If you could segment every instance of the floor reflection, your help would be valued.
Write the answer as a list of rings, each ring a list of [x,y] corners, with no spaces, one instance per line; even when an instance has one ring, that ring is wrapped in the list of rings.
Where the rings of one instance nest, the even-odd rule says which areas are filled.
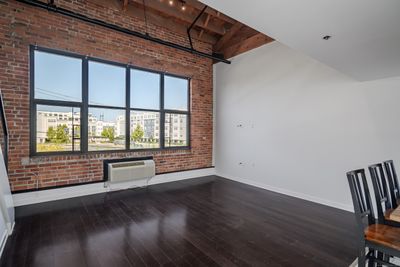
[[[204,178],[152,186],[144,189],[127,190],[20,207],[16,211],[17,220],[13,236],[9,238],[0,261],[0,266],[76,267],[83,266],[96,267],[147,266],[326,266],[327,261],[332,266],[345,266],[352,262],[357,252],[357,246],[354,237],[354,219],[352,214],[270,192],[212,176]]]

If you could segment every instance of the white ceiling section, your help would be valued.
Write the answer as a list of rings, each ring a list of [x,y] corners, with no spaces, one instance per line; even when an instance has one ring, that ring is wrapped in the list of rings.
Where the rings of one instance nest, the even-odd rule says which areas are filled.
[[[303,52],[332,67],[361,81],[372,80],[400,75],[400,0],[262,0],[253,0],[249,1],[239,0],[200,0],[204,3],[259,31],[264,33],[296,50]],[[321,38],[326,35],[333,36],[327,42]]]

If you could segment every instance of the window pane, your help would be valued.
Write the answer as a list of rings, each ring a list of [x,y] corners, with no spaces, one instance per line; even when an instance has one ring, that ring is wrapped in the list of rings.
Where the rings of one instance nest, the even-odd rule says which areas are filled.
[[[160,75],[156,73],[149,72],[131,69],[131,108],[152,109],[159,109],[160,99]]]
[[[80,127],[80,108],[72,107],[49,106],[41,105],[37,105],[36,128],[36,144],[37,152],[73,151],[80,151],[80,136],[81,132]]]
[[[93,108],[89,108],[88,127],[88,151],[114,150],[125,149],[125,110],[113,109]]]
[[[130,118],[130,149],[138,149],[159,148],[160,146],[159,140],[160,140],[160,112],[151,112],[131,111]]]
[[[165,76],[164,97],[164,108],[166,109],[186,111],[188,110],[188,79],[177,78],[169,76]]]
[[[188,146],[187,133],[187,115],[183,114],[176,114],[166,113],[165,116],[165,147],[171,147]]]
[[[81,59],[47,53],[39,51],[34,51],[34,90],[35,98],[38,99],[59,100],[80,102],[82,98],[82,61]]]
[[[94,105],[103,105],[110,106],[125,107],[125,97],[126,93],[125,91],[126,83],[125,85],[126,72],[125,68],[112,65],[95,62],[89,62],[89,104]]]

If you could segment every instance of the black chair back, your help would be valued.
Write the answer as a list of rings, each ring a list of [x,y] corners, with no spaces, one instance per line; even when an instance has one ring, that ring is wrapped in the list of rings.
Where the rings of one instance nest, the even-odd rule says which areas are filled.
[[[384,162],[384,165],[388,181],[390,191],[391,195],[392,207],[397,207],[398,199],[400,199],[400,189],[396,171],[394,165],[393,160],[389,160]]]
[[[370,225],[375,223],[375,219],[371,201],[370,193],[369,191],[364,168],[358,170],[354,170],[347,173],[347,176],[349,184],[352,197],[355,214],[357,223],[360,233],[360,237],[363,241],[364,237],[364,230],[366,226]]]
[[[375,164],[368,167],[370,173],[374,191],[376,201],[378,217],[378,222],[383,224],[385,221],[385,215],[384,217],[386,211],[393,208],[391,201],[391,196],[388,189],[387,182],[384,172],[383,167],[381,163]]]

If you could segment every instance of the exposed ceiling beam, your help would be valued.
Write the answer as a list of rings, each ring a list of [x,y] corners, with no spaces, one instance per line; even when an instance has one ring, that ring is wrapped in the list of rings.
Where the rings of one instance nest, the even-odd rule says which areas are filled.
[[[220,39],[214,46],[214,51],[218,51],[217,52],[222,49],[225,44],[240,30],[243,25],[242,23],[238,22],[236,22]]]
[[[182,33],[183,35],[187,35],[187,27],[172,20],[159,15],[154,13],[147,10],[147,17],[148,21],[158,26],[167,28],[178,33]],[[200,37],[200,32],[196,29],[192,29],[192,38],[198,40],[211,44],[215,44],[218,39],[213,35],[207,33],[203,33]],[[143,7],[142,5],[138,5],[134,3],[127,6],[127,10],[126,13],[142,20],[144,20]]]
[[[192,15],[185,12],[182,12],[174,7],[172,7],[167,4],[163,2],[155,1],[147,1],[146,4],[147,10],[152,9],[174,18],[181,21],[191,24],[197,15]],[[209,23],[206,29],[201,24],[195,25],[198,27],[202,27],[206,30],[222,35],[225,33],[225,30],[219,26],[216,25],[212,23]],[[143,4],[142,0],[133,0],[131,1],[141,5]]]
[[[204,27],[206,28],[207,27],[210,20],[211,16],[212,15],[208,14],[204,23]],[[200,39],[201,37],[204,33],[204,29],[202,29],[199,34]]]
[[[117,32],[118,34],[122,34],[152,42],[156,44],[199,56],[228,64],[232,63],[218,55],[213,53],[205,52],[198,50],[192,47],[190,48],[182,44],[152,36],[114,24],[105,21],[90,17],[85,15],[62,7],[54,6],[48,4],[39,0],[16,0],[19,2],[37,8],[69,18],[100,27]]]
[[[234,24],[236,21],[233,19],[219,12],[212,8],[208,7],[205,12],[207,14],[211,14],[209,15],[217,17],[220,19],[231,24]],[[186,4],[187,4],[199,10],[202,10],[204,6],[204,4],[196,0],[185,0]]]
[[[231,46],[221,51],[226,59],[232,58],[232,57],[243,53],[261,46],[275,40],[268,36],[267,36],[262,33],[258,33],[241,42]]]
[[[123,0],[123,10],[126,11],[128,4],[129,0]]]

